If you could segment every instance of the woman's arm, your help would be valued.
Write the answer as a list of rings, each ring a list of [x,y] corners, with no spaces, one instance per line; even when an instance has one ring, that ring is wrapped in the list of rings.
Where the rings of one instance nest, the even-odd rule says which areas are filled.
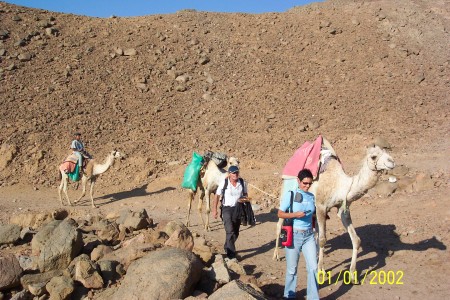
[[[278,214],[277,214],[279,218],[287,219],[292,218],[301,218],[305,216],[306,215],[303,211],[299,211],[290,213],[282,211],[283,210],[278,210]]]

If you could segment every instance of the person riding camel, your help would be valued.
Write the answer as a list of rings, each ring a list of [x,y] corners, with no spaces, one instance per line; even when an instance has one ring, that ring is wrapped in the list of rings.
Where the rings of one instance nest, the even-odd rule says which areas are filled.
[[[71,145],[71,149],[72,149],[74,154],[78,157],[78,163],[80,170],[80,174],[83,167],[83,163],[84,159],[92,159],[92,157],[86,150],[82,141],[81,140],[81,133],[78,132],[74,134],[75,139],[72,141]]]

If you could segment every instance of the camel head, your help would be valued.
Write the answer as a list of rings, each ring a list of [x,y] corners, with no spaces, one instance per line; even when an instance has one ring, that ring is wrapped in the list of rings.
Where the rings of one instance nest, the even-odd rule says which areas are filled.
[[[369,167],[372,171],[389,170],[394,168],[395,167],[395,163],[393,158],[383,149],[376,145],[372,145],[367,148],[367,162]]]
[[[240,163],[238,159],[235,157],[229,157],[227,163],[228,166],[239,166],[239,162]]]

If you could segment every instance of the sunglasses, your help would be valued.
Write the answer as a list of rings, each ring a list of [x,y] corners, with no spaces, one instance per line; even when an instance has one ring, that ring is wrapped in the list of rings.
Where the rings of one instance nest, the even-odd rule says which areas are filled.
[[[312,182],[300,182],[304,185],[308,185],[311,186],[312,184]]]

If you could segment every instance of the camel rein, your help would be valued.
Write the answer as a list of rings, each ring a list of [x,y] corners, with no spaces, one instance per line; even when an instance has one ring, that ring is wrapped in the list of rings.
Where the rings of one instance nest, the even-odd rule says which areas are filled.
[[[263,193],[264,194],[265,194],[275,199],[277,199],[279,198],[262,190],[252,184],[248,182],[247,183],[248,185]]]

